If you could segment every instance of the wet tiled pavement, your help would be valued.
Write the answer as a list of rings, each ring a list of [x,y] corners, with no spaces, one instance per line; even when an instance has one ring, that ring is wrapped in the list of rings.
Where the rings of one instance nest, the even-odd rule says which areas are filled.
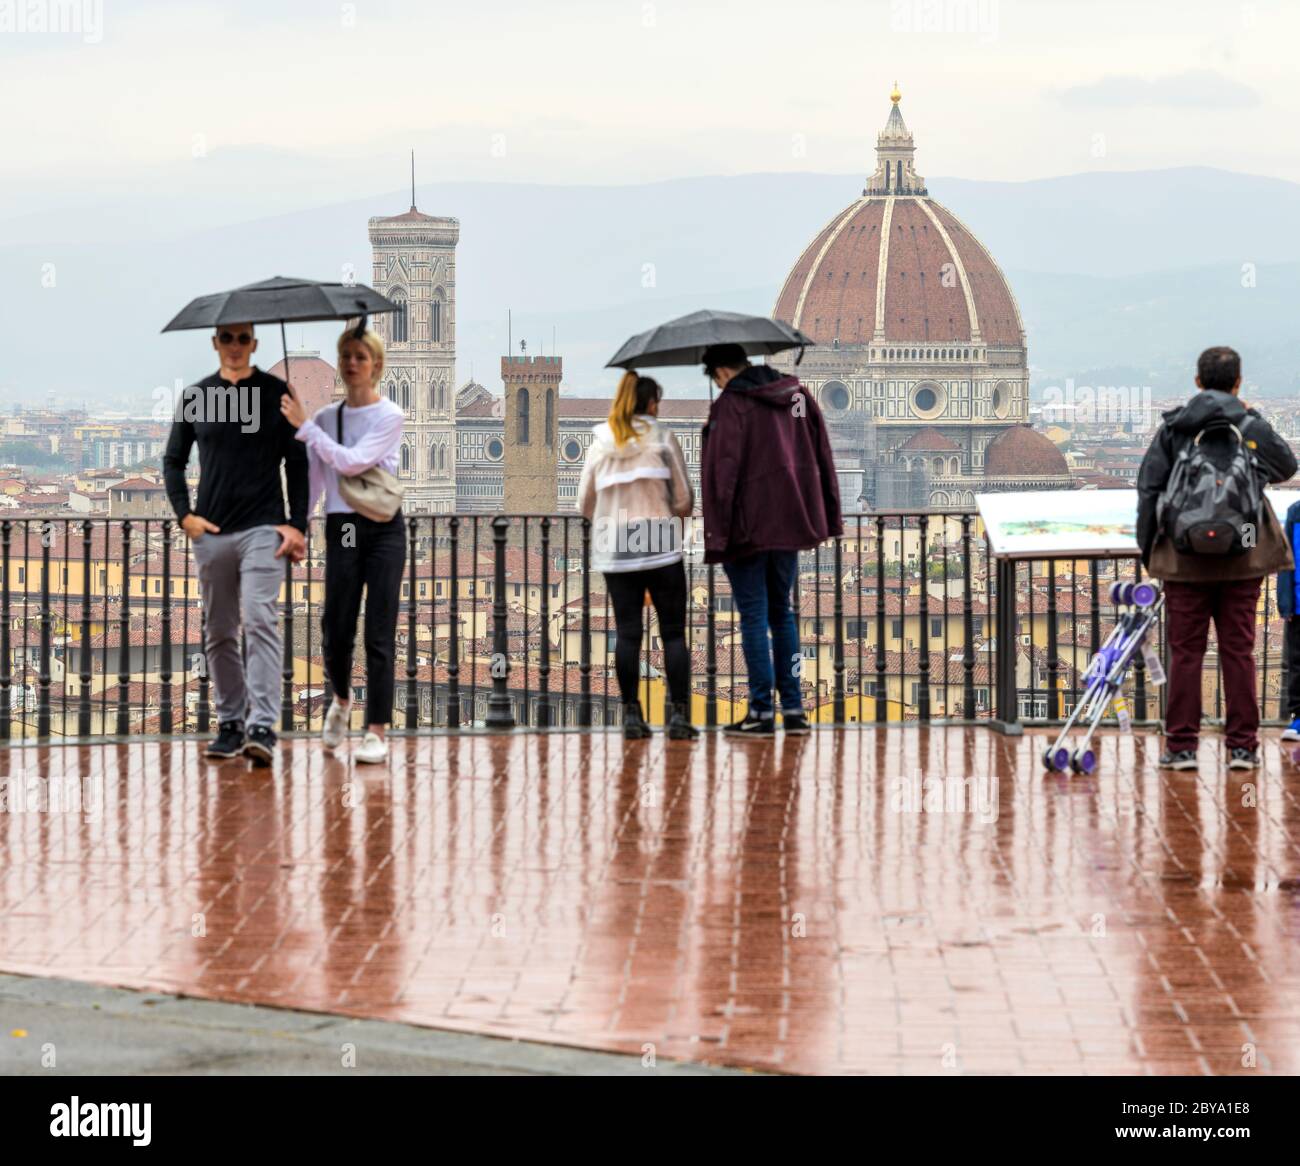
[[[1228,772],[1207,735],[1200,774],[1160,774],[1157,736],[1103,737],[1099,775],[1089,779],[1042,774],[1043,734],[1006,739],[983,729],[893,727],[760,742],[632,743],[601,733],[396,737],[390,769],[357,768],[322,754],[312,739],[290,739],[274,772],[203,762],[196,740],[0,750],[8,802],[0,816],[0,970],[328,1012],[615,1051],[792,1072],[1300,1073],[1300,763],[1270,740],[1259,773]],[[64,809],[39,803],[36,793],[63,797]],[[74,786],[85,804],[66,809]]]

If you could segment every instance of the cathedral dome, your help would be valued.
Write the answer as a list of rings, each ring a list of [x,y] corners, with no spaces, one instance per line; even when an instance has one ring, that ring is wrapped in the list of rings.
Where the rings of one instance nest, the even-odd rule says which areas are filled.
[[[895,95],[888,120],[877,141],[878,166],[861,198],[836,215],[815,237],[792,268],[779,295],[774,315],[800,329],[819,345],[920,344],[1024,347],[1024,330],[1016,301],[1004,276],[984,246],[952,212],[930,198],[913,164],[914,146]],[[974,353],[952,353],[951,359],[969,359]]]
[[[987,445],[984,455],[984,472],[986,477],[1028,478],[1033,477],[1071,477],[1070,468],[1063,454],[1046,436],[1025,425],[1014,425],[1000,434]]]
[[[961,447],[934,427],[930,426],[919,431],[898,447],[900,452],[922,451],[926,452],[939,451],[945,452],[958,451]]]
[[[298,393],[306,412],[309,417],[334,399],[337,380],[335,368],[320,357],[319,352],[312,350],[289,350],[289,377]],[[267,371],[272,375],[285,380],[285,363],[283,358]]]

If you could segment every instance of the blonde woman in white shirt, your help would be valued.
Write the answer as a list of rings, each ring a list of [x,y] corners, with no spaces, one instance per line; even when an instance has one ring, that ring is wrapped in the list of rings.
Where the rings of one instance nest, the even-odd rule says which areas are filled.
[[[353,648],[364,588],[367,707],[367,732],[352,758],[361,763],[383,763],[387,758],[386,728],[391,723],[395,675],[395,639],[406,546],[401,510],[389,522],[374,521],[354,511],[339,494],[339,476],[355,476],[376,465],[397,473],[404,417],[400,406],[377,393],[384,366],[383,341],[362,326],[344,333],[338,343],[339,371],[348,391],[344,401],[326,406],[309,420],[292,384],[280,407],[309,450],[309,516],[323,494],[326,501],[326,553],[322,648],[333,697],[326,715],[321,740],[330,751],[339,748],[347,733],[350,712]]]
[[[690,660],[685,638],[687,591],[683,561],[684,521],[693,511],[694,499],[681,448],[675,436],[656,421],[662,388],[651,378],[628,372],[622,379],[607,422],[596,425],[578,488],[578,509],[593,522],[592,567],[603,572],[617,624],[615,664],[622,699],[624,738],[638,739],[650,736],[638,696],[639,664],[643,627],[644,596],[648,590],[657,612],[672,710],[666,734],[672,739],[691,740],[699,735],[690,722]]]

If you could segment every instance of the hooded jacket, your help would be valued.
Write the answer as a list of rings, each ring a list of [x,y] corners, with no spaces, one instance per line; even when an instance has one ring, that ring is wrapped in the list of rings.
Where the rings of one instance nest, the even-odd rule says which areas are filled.
[[[591,566],[598,571],[613,573],[656,568],[678,562],[683,558],[684,523],[694,508],[694,498],[682,451],[676,437],[651,416],[638,414],[633,420],[635,435],[621,446],[617,444],[607,421],[596,425],[578,486],[577,509],[592,521]]]
[[[1279,616],[1290,619],[1300,614],[1300,594],[1297,590],[1300,586],[1300,574],[1293,566],[1279,571],[1277,582],[1277,603]],[[1287,511],[1283,524],[1286,537],[1290,545],[1293,561],[1300,550],[1300,500],[1291,504]]]
[[[806,550],[843,533],[838,484],[828,434],[819,405],[795,377],[783,375],[769,366],[749,366],[736,375],[714,401],[702,435],[701,478],[706,562],[726,562],[761,552]]]
[[[1254,546],[1244,554],[1225,556],[1180,554],[1157,530],[1156,506],[1178,456],[1210,422],[1227,421],[1239,429],[1269,483],[1285,482],[1297,472],[1297,461],[1290,447],[1254,409],[1248,409],[1234,393],[1202,388],[1186,405],[1167,411],[1141,465],[1137,481],[1138,496],[1137,539],[1144,565],[1154,577],[1181,582],[1212,582],[1256,578],[1295,564],[1269,503],[1263,503],[1259,535]],[[1204,448],[1213,463],[1226,468],[1235,452],[1228,441],[1207,437]]]

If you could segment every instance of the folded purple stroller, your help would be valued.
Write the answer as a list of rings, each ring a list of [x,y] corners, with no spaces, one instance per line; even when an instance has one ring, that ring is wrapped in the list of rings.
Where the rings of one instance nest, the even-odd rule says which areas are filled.
[[[1129,668],[1138,653],[1143,651],[1153,684],[1162,684],[1165,678],[1158,656],[1147,642],[1148,632],[1157,625],[1165,598],[1158,581],[1115,582],[1110,585],[1110,599],[1122,612],[1119,621],[1091,662],[1084,677],[1085,690],[1063,727],[1056,741],[1043,755],[1044,766],[1050,771],[1064,771],[1067,767],[1079,774],[1090,774],[1096,769],[1097,757],[1090,743],[1103,716],[1114,705],[1121,729],[1127,731],[1131,723],[1121,689]],[[1082,740],[1072,752],[1064,742],[1077,724],[1088,725]]]

